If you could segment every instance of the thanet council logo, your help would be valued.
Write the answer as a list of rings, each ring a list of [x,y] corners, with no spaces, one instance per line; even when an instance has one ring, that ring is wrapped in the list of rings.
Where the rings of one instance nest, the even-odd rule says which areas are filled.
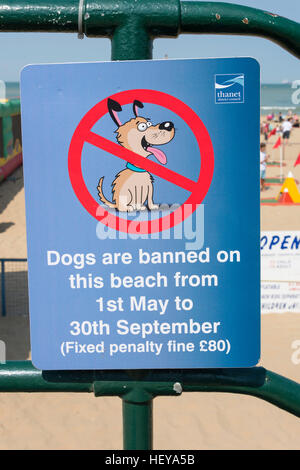
[[[215,104],[238,103],[244,103],[244,74],[216,74],[215,77]]]

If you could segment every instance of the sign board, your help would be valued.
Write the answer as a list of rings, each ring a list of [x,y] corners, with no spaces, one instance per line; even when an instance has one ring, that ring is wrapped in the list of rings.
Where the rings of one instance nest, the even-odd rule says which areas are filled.
[[[300,282],[286,281],[288,282],[268,281],[262,281],[261,288],[261,308],[262,314],[274,313],[278,314],[289,313],[300,313]]]
[[[300,262],[300,231],[264,231],[261,235],[261,278],[262,282],[261,289],[261,303],[262,313],[284,313],[288,312],[295,313],[300,313],[300,272],[299,268]]]
[[[263,231],[261,234],[261,266],[262,270],[261,279],[263,281],[300,281],[300,231]]]
[[[28,249],[32,358],[34,365],[41,369],[113,369],[251,367],[258,362],[260,351],[259,155],[259,65],[251,58],[224,59],[142,61],[28,66],[22,71],[21,93]]]

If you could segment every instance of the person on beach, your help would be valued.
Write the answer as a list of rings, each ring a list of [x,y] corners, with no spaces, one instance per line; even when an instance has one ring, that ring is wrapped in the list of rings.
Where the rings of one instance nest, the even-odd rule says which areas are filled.
[[[295,128],[299,128],[299,118],[297,114],[295,113],[293,117],[293,127]]]
[[[265,184],[266,168],[267,160],[269,159],[269,155],[266,155],[266,145],[263,141],[260,145],[260,175],[261,191],[264,191],[265,189]]]
[[[289,140],[291,131],[292,129],[292,118],[289,117],[283,122],[281,128],[282,126],[283,138],[283,144],[287,144]]]
[[[269,140],[268,139],[269,127],[269,123],[265,122],[263,122],[262,131],[262,132],[264,135],[265,141]]]

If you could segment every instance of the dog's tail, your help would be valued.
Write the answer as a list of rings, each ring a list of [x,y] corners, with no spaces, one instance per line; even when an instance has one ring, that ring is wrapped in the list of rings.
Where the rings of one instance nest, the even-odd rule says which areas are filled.
[[[103,193],[102,187],[103,183],[104,176],[103,178],[100,178],[97,188],[99,197],[101,201],[101,202],[105,203],[108,207],[112,208],[116,208],[117,207],[116,204],[114,204],[106,199]]]

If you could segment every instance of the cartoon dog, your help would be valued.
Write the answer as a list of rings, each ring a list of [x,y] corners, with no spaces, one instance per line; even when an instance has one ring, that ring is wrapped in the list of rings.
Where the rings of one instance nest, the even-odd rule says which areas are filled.
[[[121,105],[117,102],[109,98],[107,102],[108,110],[112,119],[119,128],[116,130],[118,143],[124,147],[136,153],[145,158],[152,154],[162,164],[166,164],[167,160],[166,156],[163,151],[153,146],[160,146],[168,143],[174,138],[175,132],[174,124],[170,121],[163,122],[153,125],[148,119],[138,116],[138,108],[144,108],[143,104],[136,99],[133,103],[133,112],[135,117],[122,124],[117,113],[123,110]],[[145,204],[147,200],[148,209],[153,210],[158,209],[158,205],[154,204],[153,199],[153,177],[145,170],[137,167],[127,162],[126,168],[118,173],[112,184],[113,202],[108,201],[105,197],[102,189],[104,177],[100,178],[97,189],[100,200],[109,207],[124,212],[130,212],[138,210],[142,211],[146,209]]]

